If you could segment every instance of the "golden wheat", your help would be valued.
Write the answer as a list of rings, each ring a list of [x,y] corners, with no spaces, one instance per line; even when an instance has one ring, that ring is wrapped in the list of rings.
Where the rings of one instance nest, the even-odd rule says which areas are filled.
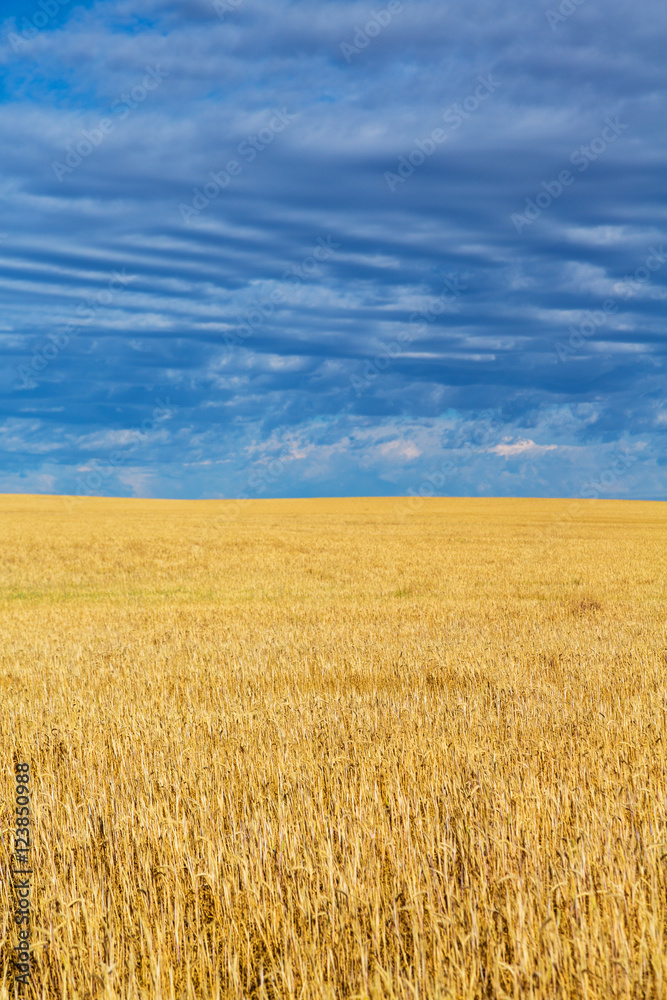
[[[667,697],[667,506],[657,503],[474,499],[167,502],[10,496],[0,498],[1,912],[0,996],[13,995],[10,959],[16,940],[9,877],[14,821],[14,762],[30,761],[33,778],[32,980],[26,998],[407,998],[582,998],[586,1000],[667,997],[667,762],[665,740]]]

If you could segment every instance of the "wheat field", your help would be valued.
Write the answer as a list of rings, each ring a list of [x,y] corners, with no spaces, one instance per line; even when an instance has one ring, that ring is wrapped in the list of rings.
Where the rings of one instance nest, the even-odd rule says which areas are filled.
[[[87,998],[391,998],[432,1000],[667,998],[667,629],[667,504],[614,501],[427,499],[163,501],[6,496],[0,498],[1,931],[0,997],[12,997],[13,897],[8,884],[14,825],[14,764],[29,761],[32,774],[32,974],[26,998]]]

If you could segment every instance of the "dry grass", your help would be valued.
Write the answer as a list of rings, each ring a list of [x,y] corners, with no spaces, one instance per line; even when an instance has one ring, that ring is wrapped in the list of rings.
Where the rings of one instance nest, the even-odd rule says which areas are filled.
[[[85,501],[71,507],[57,498],[0,497],[0,777],[2,792],[0,996],[7,996],[12,907],[6,880],[11,842],[14,755],[31,762],[34,779],[33,984],[25,996],[51,998],[435,998],[662,998],[667,996],[667,765],[664,722],[667,705],[667,507],[658,503],[587,502],[570,518],[568,501],[426,500],[405,517],[399,500],[249,501],[239,509],[225,502]]]

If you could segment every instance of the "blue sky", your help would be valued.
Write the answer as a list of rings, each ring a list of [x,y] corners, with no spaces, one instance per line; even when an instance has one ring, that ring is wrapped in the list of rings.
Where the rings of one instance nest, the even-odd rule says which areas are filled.
[[[107,0],[83,4],[19,0],[0,24],[0,199],[0,492],[185,497],[382,495],[597,496],[662,500],[666,483],[665,322],[667,243],[664,60],[667,12],[659,0],[520,0],[349,2],[341,0]]]

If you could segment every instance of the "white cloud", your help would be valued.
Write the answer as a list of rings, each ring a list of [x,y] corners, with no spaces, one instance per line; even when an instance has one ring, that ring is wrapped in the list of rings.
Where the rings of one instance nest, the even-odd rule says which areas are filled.
[[[497,454],[507,458],[524,454],[532,456],[540,454],[557,449],[557,445],[539,445],[530,439],[520,438],[511,443],[511,438],[504,438],[501,443],[488,449],[489,452]]]
[[[393,440],[383,444],[378,447],[378,451],[380,455],[394,459],[398,459],[411,460],[419,457],[422,453],[418,447],[411,441],[399,440]]]
[[[153,478],[153,472],[135,468],[135,469],[118,470],[117,477],[120,482],[131,490],[134,497],[151,497],[150,484]]]

